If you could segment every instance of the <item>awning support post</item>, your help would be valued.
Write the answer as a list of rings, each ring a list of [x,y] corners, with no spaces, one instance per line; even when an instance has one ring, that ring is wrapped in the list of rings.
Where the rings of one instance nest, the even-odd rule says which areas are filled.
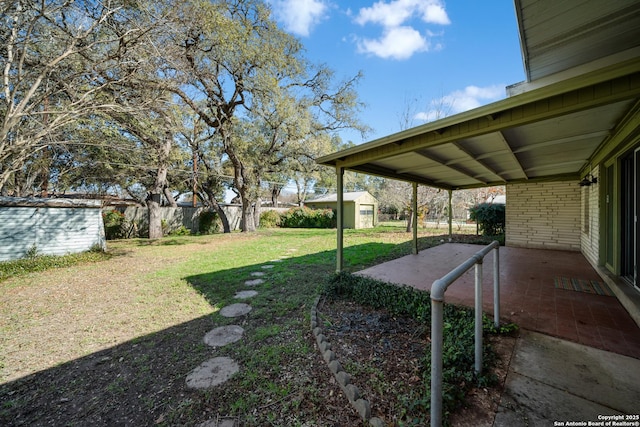
[[[418,201],[417,203],[418,194],[417,187],[418,189],[418,184],[414,182],[412,185],[412,219],[413,227],[412,231],[413,236],[412,241],[412,253],[417,256],[418,253],[418,220]]]
[[[336,167],[337,179],[337,240],[336,263],[336,273],[340,273],[343,268],[343,223],[344,225],[343,216],[343,184],[344,168],[338,166]]]
[[[452,199],[452,191],[450,188],[448,191],[448,216],[449,236],[449,242],[452,242],[452,222],[453,218]]]

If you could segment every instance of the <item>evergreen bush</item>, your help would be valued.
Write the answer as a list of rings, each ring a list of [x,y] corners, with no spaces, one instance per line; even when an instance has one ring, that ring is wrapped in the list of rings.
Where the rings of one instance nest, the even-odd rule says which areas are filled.
[[[505,205],[503,204],[482,203],[475,206],[470,209],[470,219],[476,221],[482,234],[486,236],[497,236],[505,232]]]
[[[330,209],[318,209],[316,210],[305,207],[298,207],[290,209],[281,216],[281,227],[288,228],[335,228],[337,223],[336,219],[336,215],[334,211]]]
[[[125,218],[124,214],[116,210],[105,210],[102,214],[105,231],[105,236],[107,240],[111,240],[120,238],[124,237],[124,228]]]
[[[205,234],[205,235],[218,233],[220,229],[219,219],[217,213],[208,210],[200,213],[199,219],[199,227],[198,229],[200,234]]]
[[[271,210],[266,210],[261,213],[260,218],[260,228],[275,228],[281,225],[281,215],[277,211]]]

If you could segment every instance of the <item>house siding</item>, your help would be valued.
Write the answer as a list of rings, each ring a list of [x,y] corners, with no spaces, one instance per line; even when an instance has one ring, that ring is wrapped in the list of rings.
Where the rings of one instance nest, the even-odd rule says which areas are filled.
[[[576,180],[569,181],[511,184],[506,186],[506,233],[505,240],[507,246],[579,251],[581,243],[580,222],[581,205],[580,190]]]
[[[599,265],[600,223],[600,193],[602,186],[602,181],[600,178],[600,168],[593,168],[590,173],[598,179],[598,184],[582,187],[580,192],[581,200],[581,212],[580,216],[581,220],[580,234],[581,248],[583,254],[589,261],[593,265]]]

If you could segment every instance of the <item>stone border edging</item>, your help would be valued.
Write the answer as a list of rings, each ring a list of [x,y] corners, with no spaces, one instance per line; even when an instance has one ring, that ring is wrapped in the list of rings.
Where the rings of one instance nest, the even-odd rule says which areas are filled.
[[[358,389],[355,385],[351,384],[351,377],[342,367],[335,354],[331,349],[331,345],[322,331],[318,317],[317,307],[322,297],[318,296],[311,308],[311,329],[316,340],[316,342],[322,356],[343,392],[348,399],[350,403],[365,422],[368,421],[370,426],[375,427],[384,427],[384,422],[379,418],[375,417],[371,417],[371,407],[369,401],[361,397]]]

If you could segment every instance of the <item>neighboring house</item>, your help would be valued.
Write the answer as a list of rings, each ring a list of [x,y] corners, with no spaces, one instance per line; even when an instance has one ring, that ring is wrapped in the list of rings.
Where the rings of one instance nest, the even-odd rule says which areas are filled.
[[[0,197],[0,256],[0,261],[5,261],[19,259],[34,252],[40,255],[61,255],[86,251],[97,247],[106,250],[105,235],[101,211],[102,204],[100,200],[63,199],[47,198],[24,198]]]
[[[378,203],[377,199],[364,190],[363,192],[349,192],[343,193],[343,210],[344,214],[343,227],[355,229],[370,228],[374,227],[377,222]],[[337,194],[331,194],[305,202],[305,206],[314,209],[330,209],[337,210]]]
[[[486,203],[497,204],[506,204],[506,196],[504,195],[498,195],[496,196],[487,198]]]
[[[640,5],[637,0],[566,0],[514,0],[527,81],[507,87],[508,97],[501,101],[391,135],[320,158],[317,162],[336,168],[340,192],[343,170],[351,170],[441,188],[449,191],[506,184],[506,245],[512,246],[580,251],[614,289],[622,304],[640,304],[640,286],[637,272],[640,254],[640,229],[636,222],[640,209]],[[339,232],[338,271],[342,260]]]

